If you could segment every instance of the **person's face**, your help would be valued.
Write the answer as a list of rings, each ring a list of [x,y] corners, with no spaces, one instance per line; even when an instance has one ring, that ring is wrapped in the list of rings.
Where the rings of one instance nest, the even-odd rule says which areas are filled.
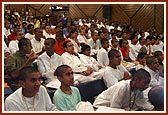
[[[146,41],[146,45],[150,45],[151,43],[150,39],[147,39]]]
[[[16,36],[17,38],[17,40],[19,40],[23,38],[24,38],[24,34],[20,31],[18,31]]]
[[[127,38],[127,33],[123,33],[122,38]]]
[[[145,79],[141,79],[139,80],[138,78],[136,84],[138,89],[141,91],[143,91],[149,87],[150,79],[151,78],[147,78]]]
[[[162,53],[158,58],[158,59],[161,63],[164,59],[164,55]]]
[[[120,42],[116,39],[114,39],[112,43],[112,45],[114,48],[118,47],[119,43]]]
[[[95,42],[98,38],[98,34],[96,32],[92,37]]]
[[[31,50],[32,50],[32,46],[30,40],[29,41],[25,48],[26,54],[30,54]]]
[[[156,57],[153,62],[149,65],[149,68],[155,71],[159,69],[158,67],[159,67],[158,59]]]
[[[26,78],[24,82],[23,80],[23,86],[22,86],[27,94],[28,92],[30,96],[31,93],[32,96],[38,92],[39,90],[39,88],[41,84],[41,76],[39,72],[33,72],[35,73],[30,73]]]
[[[61,28],[57,28],[56,33],[56,40],[58,41],[62,41],[64,39],[63,36],[63,32]]]
[[[29,29],[29,33],[32,34],[33,34],[34,30],[34,27],[32,25]]]
[[[5,26],[7,29],[10,28],[10,22],[6,22],[6,25]]]
[[[138,38],[137,34],[134,38],[134,42],[137,43],[138,42]]]
[[[47,52],[49,52],[53,51],[54,47],[50,41],[51,40],[45,40],[44,44],[45,48],[46,53]]]
[[[155,44],[155,39],[152,39],[151,42],[152,45]]]
[[[143,36],[141,42],[143,44],[145,44],[146,40]]]
[[[107,49],[108,47],[109,49],[109,42],[107,41],[105,41],[103,45],[102,43],[103,48]]]
[[[79,33],[75,32],[72,34],[73,38],[75,38],[79,35],[77,34]]]
[[[116,66],[120,65],[121,61],[121,55],[118,51],[118,54],[117,52],[111,60],[110,58],[110,62],[115,66]]]
[[[128,45],[128,41],[123,41],[122,47],[124,48],[128,48],[129,44]]]
[[[104,38],[104,34],[102,33],[100,33],[100,38],[103,39]]]
[[[73,46],[72,42],[68,42],[67,44],[67,48],[66,46],[65,51],[71,54],[75,53],[74,52],[74,44]]]
[[[58,77],[62,85],[67,86],[73,86],[74,82],[74,78],[72,69],[70,68],[69,68],[65,70],[61,77]]]
[[[112,39],[116,39],[116,34],[113,34],[112,37]]]
[[[16,26],[18,27],[14,28],[14,32],[18,32],[20,30],[20,26]]]
[[[91,50],[92,49],[88,48],[84,51],[84,53],[86,56],[90,56]]]
[[[43,37],[43,33],[42,29],[38,29],[35,33],[35,37],[38,38],[42,38]]]
[[[46,26],[45,29],[46,32],[50,34],[51,32],[51,27],[50,26]]]
[[[146,56],[144,56],[144,57],[139,59],[139,63],[142,65],[145,65],[146,61]]]
[[[104,38],[106,38],[107,40],[108,36],[108,33],[102,33],[104,34]]]

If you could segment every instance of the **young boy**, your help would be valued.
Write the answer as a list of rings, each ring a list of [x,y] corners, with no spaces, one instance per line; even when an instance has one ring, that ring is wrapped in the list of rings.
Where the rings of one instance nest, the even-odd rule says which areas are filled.
[[[108,39],[102,39],[101,42],[102,48],[98,50],[97,56],[97,60],[99,64],[103,67],[106,67],[109,63],[108,55],[109,47],[109,43]]]
[[[137,59],[138,63],[138,65],[136,66],[136,70],[141,69],[139,68],[144,68],[146,64],[146,60],[147,54],[143,52],[142,52],[138,53]]]
[[[58,78],[61,83],[60,89],[59,87],[54,94],[53,101],[53,102],[56,106],[58,110],[63,111],[73,111],[77,109],[75,108],[77,104],[81,101],[81,97],[79,91],[76,87],[73,87],[74,79],[73,72],[71,67],[67,65],[62,65],[60,66],[55,70],[54,75],[58,77]]]
[[[20,83],[22,87],[18,89],[8,97],[6,98],[5,105],[5,111],[52,111],[57,110],[55,106],[52,103],[50,98],[45,87],[41,85],[41,76],[37,69],[33,67],[29,66],[28,66],[26,67],[25,67],[20,70],[19,79],[19,83]]]
[[[120,81],[123,80],[129,79],[131,78],[131,74],[121,65],[121,55],[119,51],[115,49],[111,49],[108,53],[109,65],[105,67],[104,71],[103,72],[103,79],[105,83],[108,88]]]

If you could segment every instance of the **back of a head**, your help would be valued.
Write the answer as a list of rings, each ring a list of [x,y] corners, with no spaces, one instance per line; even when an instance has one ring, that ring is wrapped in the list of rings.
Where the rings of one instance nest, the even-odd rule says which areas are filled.
[[[138,60],[144,58],[147,54],[143,52],[140,52],[140,54],[139,52],[137,56]]]
[[[108,57],[109,59],[113,59],[114,56],[118,53],[119,53],[119,51],[115,49],[111,49],[108,53]]]
[[[102,46],[105,42],[108,42],[108,39],[102,39],[101,42]]]
[[[56,76],[59,77],[57,76],[62,77],[62,75],[65,71],[66,69],[71,68],[70,66],[66,65],[62,65],[58,67],[57,68],[54,73],[54,76]]]
[[[140,79],[139,80],[151,78],[150,73],[144,69],[139,69],[134,73],[133,78],[133,79],[136,78]]]
[[[81,52],[85,52],[87,48],[88,49],[89,48],[90,49],[92,48],[88,45],[86,44],[82,44],[84,45],[81,45]]]
[[[146,60],[146,65],[149,66],[156,58],[153,56],[149,56],[151,57],[147,57]]]
[[[20,71],[18,78],[18,80],[20,80],[25,81],[26,77],[28,77],[31,73],[38,72],[37,68],[30,66],[25,66],[27,67],[23,67]]]
[[[157,58],[162,55],[162,52],[160,51],[155,51],[153,54],[154,57]]]
[[[65,41],[63,44],[63,48],[67,48],[67,46],[68,42],[72,42],[70,41]]]
[[[22,38],[21,40],[20,38],[18,45],[20,51],[23,47],[23,46],[27,46],[30,41],[30,40],[26,38]]]
[[[152,105],[154,105],[154,108],[159,111],[163,111],[164,109],[164,88],[162,86],[158,85],[153,87],[152,87],[148,93],[148,98]]]
[[[46,40],[50,41],[50,42],[54,47],[55,43],[55,40],[52,38],[47,38]]]

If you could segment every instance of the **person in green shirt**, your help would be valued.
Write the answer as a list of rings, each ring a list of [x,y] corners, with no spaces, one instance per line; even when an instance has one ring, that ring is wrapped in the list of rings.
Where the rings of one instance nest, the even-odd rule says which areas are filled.
[[[75,87],[73,86],[74,80],[73,72],[71,67],[67,65],[62,65],[60,66],[55,70],[54,75],[57,76],[57,77],[61,83],[60,89],[59,87],[54,94],[53,98],[53,102],[56,106],[57,109],[61,111],[74,111],[76,110],[76,106],[80,101],[81,103],[81,98],[79,90]]]

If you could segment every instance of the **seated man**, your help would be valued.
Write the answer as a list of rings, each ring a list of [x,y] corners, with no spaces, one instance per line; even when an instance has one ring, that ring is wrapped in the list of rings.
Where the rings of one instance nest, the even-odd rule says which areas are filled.
[[[56,76],[54,76],[54,72],[58,66],[62,65],[62,61],[60,56],[54,52],[54,50],[55,40],[52,38],[47,38],[44,43],[45,48],[45,52],[38,57],[37,61],[38,69],[44,79],[46,79],[45,82],[45,84],[47,84],[51,82],[51,81],[55,81],[56,82],[55,80],[57,80]]]
[[[61,85],[58,89],[54,94],[53,101],[56,107],[61,111],[66,111],[70,110],[72,111],[76,110],[76,106],[81,100],[80,92],[79,92],[78,88],[73,86],[74,81],[73,72],[71,67],[67,65],[62,65],[60,66],[55,70],[54,75],[57,76],[57,77],[61,83]]]
[[[74,75],[74,80],[80,82],[80,83],[85,82],[96,80],[98,78],[93,78],[98,76],[97,75],[97,74],[94,73],[92,68],[88,67],[87,68],[84,64],[83,66],[80,60],[77,56],[74,55],[74,47],[71,41],[67,41],[65,42],[64,42],[63,46],[65,50],[65,51],[66,52],[61,55],[63,63],[64,64],[69,65],[72,69],[75,74]]]
[[[109,49],[109,43],[108,39],[102,39],[101,42],[102,48],[98,50],[97,56],[97,60],[99,64],[103,67],[106,67],[109,63],[108,55]]]
[[[153,109],[153,105],[152,105],[148,102],[147,101],[143,96],[143,92],[141,91],[145,90],[148,86],[150,82],[151,77],[150,76],[149,72],[143,69],[139,69],[135,74],[135,76],[130,80],[123,80],[115,84],[106,90],[104,91],[96,98],[94,103],[93,104],[94,107],[106,106],[108,107],[120,109],[124,109],[128,111],[141,110],[151,110]]]
[[[79,54],[81,62],[83,63],[81,64],[88,66],[86,67],[90,67],[95,71],[100,71],[98,70],[102,68],[102,67],[97,61],[97,60],[90,55],[91,51],[91,47],[89,45],[85,44],[81,46],[81,53],[83,54]]]
[[[108,88],[110,87],[119,81],[129,79],[131,78],[131,74],[126,70],[126,67],[125,69],[123,65],[122,67],[121,60],[121,55],[119,51],[115,49],[111,49],[108,53],[109,63],[109,65],[104,68],[103,77],[103,79],[105,83]]]
[[[31,66],[29,65],[33,66],[33,62],[38,56],[38,54],[37,56],[33,50],[32,52],[32,48],[30,40],[26,38],[22,38],[21,40],[20,38],[18,45],[19,49],[20,50],[15,53],[9,56],[6,60],[6,72],[7,72],[9,77],[8,78],[7,82],[9,86],[10,86],[13,91],[15,91],[19,86],[17,78],[19,73],[22,68],[26,66]]]
[[[143,68],[144,69],[146,64],[146,60],[147,54],[143,52],[140,52],[139,54],[138,52],[137,59],[138,62],[135,69],[137,70]]]
[[[45,87],[41,85],[41,80],[40,76],[41,76],[37,69],[33,67],[28,66],[26,67],[25,67],[20,70],[19,78],[19,83],[21,84],[21,88],[17,89],[16,91],[6,98],[5,103],[5,111],[52,111],[57,110],[56,107],[52,103],[50,98]]]
[[[153,87],[152,87],[149,92],[148,95],[149,101],[150,101],[153,106],[154,104],[154,110],[159,111],[164,111],[164,88],[162,86],[158,85]]]

